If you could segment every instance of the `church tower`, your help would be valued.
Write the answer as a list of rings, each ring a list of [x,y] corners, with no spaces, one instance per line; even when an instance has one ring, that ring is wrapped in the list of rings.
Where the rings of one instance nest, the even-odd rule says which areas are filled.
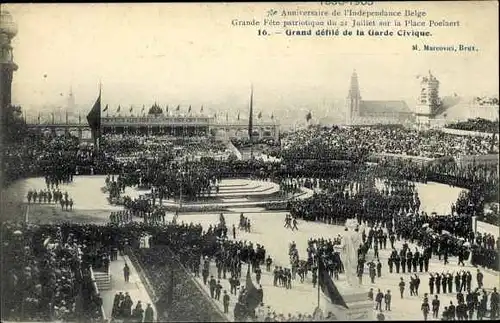
[[[13,73],[19,67],[14,63],[13,58],[11,42],[17,33],[17,27],[13,20],[13,19],[9,12],[1,10],[0,15],[0,68],[1,66],[0,75],[0,87],[1,85],[0,94],[0,107],[3,113],[5,108],[11,104],[11,92]]]
[[[352,125],[357,117],[359,117],[359,107],[361,102],[361,98],[356,70],[354,70],[351,79],[349,92],[346,101],[347,118],[346,122],[348,125]]]
[[[434,116],[441,104],[441,101],[439,95],[439,80],[429,71],[428,75],[421,78],[420,91],[417,104],[416,111],[417,123],[422,126],[430,126],[430,121]]]

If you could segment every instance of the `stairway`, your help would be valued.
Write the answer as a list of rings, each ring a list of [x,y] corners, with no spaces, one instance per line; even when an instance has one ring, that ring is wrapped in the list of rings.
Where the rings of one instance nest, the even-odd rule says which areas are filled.
[[[109,274],[107,273],[94,271],[94,276],[97,287],[99,291],[108,290],[112,289],[111,288],[111,279]]]

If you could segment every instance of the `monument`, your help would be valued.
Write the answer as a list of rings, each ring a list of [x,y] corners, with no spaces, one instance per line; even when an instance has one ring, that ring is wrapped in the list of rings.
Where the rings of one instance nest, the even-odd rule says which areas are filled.
[[[359,281],[357,277],[358,261],[358,249],[362,242],[361,232],[359,232],[358,222],[354,219],[348,219],[346,222],[346,227],[348,231],[346,231],[343,238],[344,242],[342,250],[341,257],[344,267],[347,283],[350,287],[355,288],[359,288],[360,286]]]
[[[347,231],[344,232],[343,240],[343,244],[339,251],[344,267],[344,275],[341,275],[341,279],[335,281],[335,286],[346,304],[347,308],[332,304],[325,299],[323,308],[325,312],[332,312],[338,320],[353,321],[370,321],[375,319],[373,308],[373,303],[367,299],[368,288],[364,288],[360,284],[357,276],[358,254],[358,249],[362,242],[362,238],[361,233],[364,227],[360,227],[355,219],[348,219],[346,222]]]

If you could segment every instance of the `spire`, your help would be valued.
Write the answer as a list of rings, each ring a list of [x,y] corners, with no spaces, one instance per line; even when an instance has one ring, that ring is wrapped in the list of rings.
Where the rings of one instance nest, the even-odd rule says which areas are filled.
[[[355,98],[360,99],[361,97],[359,89],[358,77],[355,68],[351,77],[351,81],[350,86],[348,98]]]
[[[73,96],[72,86],[70,86],[68,97],[67,105],[67,109],[71,111],[74,109],[75,105],[74,94]]]
[[[361,101],[361,97],[360,93],[357,73],[355,69],[352,74],[349,91],[346,102],[347,104],[346,108],[347,108],[346,114],[347,120],[346,119],[347,124],[352,124],[359,115],[359,110]]]

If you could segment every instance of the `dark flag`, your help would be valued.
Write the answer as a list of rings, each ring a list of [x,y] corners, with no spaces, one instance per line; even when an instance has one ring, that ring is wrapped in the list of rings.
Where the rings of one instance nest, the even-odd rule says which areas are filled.
[[[38,115],[38,124],[40,124],[40,118],[41,120],[40,114],[39,112]]]
[[[312,116],[311,112],[307,112],[309,113],[306,115],[306,121],[309,122],[311,120]]]
[[[52,119],[52,123],[53,125],[55,121],[54,120],[54,112],[51,113]]]
[[[237,119],[239,122],[240,118],[240,112],[238,112]]]
[[[132,113],[133,109],[133,107],[131,105],[129,112]]]
[[[180,109],[180,105],[178,105],[176,109],[176,111],[179,111]]]
[[[324,294],[324,295],[328,297],[333,304],[342,306],[348,308],[343,298],[337,289],[330,276],[327,269],[323,258],[319,256],[318,261],[318,276],[319,286]]]
[[[103,112],[106,112],[108,110],[108,106],[107,104],[103,110]]]
[[[145,106],[144,104],[141,111],[144,112],[145,110]]]
[[[79,111],[79,124],[81,124],[81,115]]]
[[[217,118],[217,114],[215,112],[214,117],[216,120]]]
[[[166,107],[166,112],[168,115],[169,109],[168,104]]]
[[[262,112],[259,112],[258,117],[258,119],[261,119],[262,117]]]
[[[203,106],[201,106],[200,112],[203,113]]]
[[[117,109],[117,112],[120,112],[121,106],[119,105]]]
[[[228,113],[226,111],[226,123],[228,120]]]
[[[272,121],[274,118],[274,114],[272,114],[271,117]]]
[[[254,285],[251,276],[250,267],[252,266],[248,265],[248,268],[246,278],[246,293],[245,302],[244,302],[249,312],[252,313],[258,305],[262,302],[262,298],[258,290]]]
[[[89,125],[91,129],[93,140],[94,138],[94,143],[97,148],[97,140],[100,135],[101,121],[101,87],[99,90],[99,95],[94,104],[91,110],[87,116],[87,120]]]
[[[253,128],[253,86],[252,84],[251,89],[250,104],[249,119],[248,130],[248,134],[250,139],[252,138]]]
[[[191,111],[191,104],[188,109],[188,113],[192,112]]]

